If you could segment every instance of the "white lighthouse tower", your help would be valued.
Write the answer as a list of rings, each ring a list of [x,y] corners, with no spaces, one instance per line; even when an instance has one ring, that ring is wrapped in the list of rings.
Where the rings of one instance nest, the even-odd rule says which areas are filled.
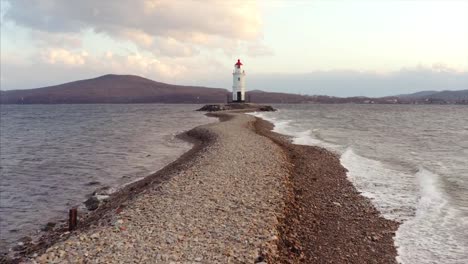
[[[245,71],[241,69],[243,68],[240,66],[244,65],[240,62],[239,58],[237,62],[234,66],[233,75],[233,86],[232,88],[233,96],[232,98],[233,102],[245,102]]]

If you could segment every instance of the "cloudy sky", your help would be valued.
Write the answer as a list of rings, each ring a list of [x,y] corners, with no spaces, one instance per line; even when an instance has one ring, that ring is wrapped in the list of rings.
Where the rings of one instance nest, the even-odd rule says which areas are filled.
[[[138,75],[168,83],[230,88],[232,67],[238,57],[244,62],[247,75],[247,88],[308,94],[323,94],[343,96],[357,95],[380,96],[426,90],[449,90],[468,89],[468,0],[365,0],[293,1],[266,0],[262,1],[234,0],[84,0],[77,1],[58,0],[1,0],[1,90],[33,88],[93,77],[109,73]]]

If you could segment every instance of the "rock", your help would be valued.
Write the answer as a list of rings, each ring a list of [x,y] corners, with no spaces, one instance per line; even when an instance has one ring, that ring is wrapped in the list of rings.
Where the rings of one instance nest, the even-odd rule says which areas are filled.
[[[85,205],[88,210],[92,211],[96,210],[99,206],[100,202],[98,198],[96,196],[92,196],[84,202]]]
[[[167,244],[171,244],[174,243],[174,239],[171,237],[166,237],[166,242]]]
[[[266,105],[259,105],[247,103],[231,103],[227,104],[212,104],[206,105],[196,111],[203,111],[212,112],[228,110],[233,110],[250,109],[254,111],[277,111],[272,106]]]
[[[56,225],[57,224],[53,222],[49,222],[42,228],[40,229],[43,231],[49,231],[53,230],[53,229]]]
[[[104,201],[110,198],[110,196],[108,195],[102,195],[96,194],[89,198],[84,202],[85,205],[88,210],[93,211],[97,209],[102,201]]]
[[[266,105],[265,106],[261,106],[259,109],[259,111],[275,111],[277,110],[272,107],[273,106]]]
[[[91,181],[85,184],[87,186],[99,185],[101,183],[98,181]]]
[[[20,241],[26,244],[29,243],[33,242],[32,241],[32,238],[29,236],[25,236],[23,237],[18,241]]]
[[[111,193],[111,188],[108,186],[104,186],[100,188],[99,188],[94,191],[92,195],[94,196],[99,195],[110,195]]]
[[[40,256],[37,260],[39,263],[47,263],[48,255],[46,254],[44,254]]]
[[[259,256],[255,259],[254,263],[260,264],[262,263],[266,263],[264,262],[265,258],[263,255],[261,255]]]
[[[226,108],[222,105],[217,104],[214,104],[210,105],[206,105],[196,111],[205,111],[209,112],[220,111],[226,110]]]

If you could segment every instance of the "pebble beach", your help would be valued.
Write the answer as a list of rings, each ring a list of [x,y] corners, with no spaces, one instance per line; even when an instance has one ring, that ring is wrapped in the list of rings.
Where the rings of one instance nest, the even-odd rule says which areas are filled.
[[[110,200],[88,216],[81,218],[82,223],[76,231],[61,233],[60,229],[32,249],[23,250],[23,255],[12,262],[22,263],[395,263],[396,251],[392,240],[398,223],[385,220],[365,197],[360,195],[346,178],[346,172],[335,155],[321,148],[292,145],[286,137],[272,132],[270,123],[238,111],[221,111],[210,115],[220,118],[220,122],[196,127],[184,135],[195,144],[194,148],[179,159],[162,170],[112,195]]]

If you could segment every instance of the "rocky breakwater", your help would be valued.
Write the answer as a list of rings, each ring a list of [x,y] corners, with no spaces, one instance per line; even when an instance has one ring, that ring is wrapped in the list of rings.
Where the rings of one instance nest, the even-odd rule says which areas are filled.
[[[268,105],[263,105],[248,103],[230,103],[226,104],[208,104],[197,110],[198,111],[214,112],[230,110],[252,111],[277,111],[272,106]]]
[[[284,213],[286,186],[286,181],[290,165],[282,149],[267,138],[259,135],[252,129],[255,118],[247,115],[231,113],[216,113],[224,122],[201,126],[189,131],[188,135],[203,140],[203,147],[182,165],[179,170],[168,170],[164,181],[155,183],[151,182],[134,197],[123,201],[117,210],[109,211],[105,217],[111,221],[73,232],[67,239],[54,244],[36,257],[29,260],[41,263],[221,263],[262,263],[266,255],[277,255],[278,220]]]

